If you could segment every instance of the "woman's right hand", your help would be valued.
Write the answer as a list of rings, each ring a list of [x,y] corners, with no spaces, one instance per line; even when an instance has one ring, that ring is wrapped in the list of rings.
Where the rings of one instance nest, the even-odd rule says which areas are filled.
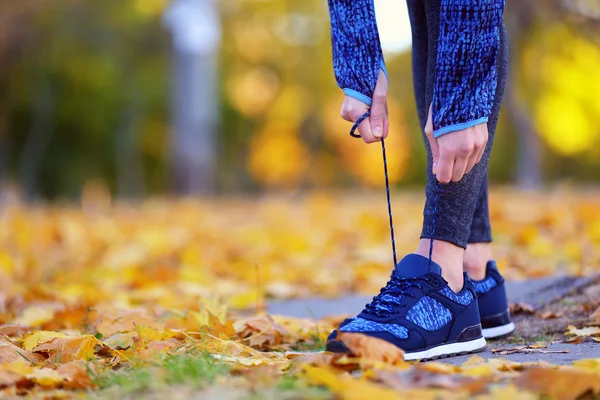
[[[358,126],[358,131],[362,139],[367,143],[372,143],[377,142],[388,136],[389,127],[387,101],[388,89],[388,83],[385,74],[380,70],[377,83],[374,92],[371,107],[361,101],[350,96],[346,96],[341,111],[341,117],[345,120],[353,123],[368,111],[371,110],[371,115]]]

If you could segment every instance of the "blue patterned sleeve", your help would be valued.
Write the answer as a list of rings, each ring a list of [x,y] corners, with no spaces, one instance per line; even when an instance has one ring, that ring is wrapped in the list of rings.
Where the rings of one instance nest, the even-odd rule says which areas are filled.
[[[376,85],[380,68],[387,75],[379,37],[373,0],[328,0],[331,23],[331,36],[334,71],[338,85],[346,95],[353,97],[371,106],[373,93]]]
[[[496,66],[500,45],[500,32],[505,0],[442,0],[440,16],[440,31],[437,56],[436,77],[432,109],[432,117],[435,138],[448,133],[464,129],[487,122],[493,106],[497,85]]]

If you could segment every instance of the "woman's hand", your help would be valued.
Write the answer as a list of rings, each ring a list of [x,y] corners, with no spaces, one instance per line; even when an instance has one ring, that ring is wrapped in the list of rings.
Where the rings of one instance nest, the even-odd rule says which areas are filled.
[[[484,153],[488,139],[488,130],[487,123],[483,123],[466,129],[445,134],[436,139],[433,133],[432,114],[432,110],[430,106],[427,124],[426,123],[425,132],[430,144],[433,158],[433,173],[440,183],[458,182],[467,173],[480,161]]]
[[[380,70],[373,96],[370,117],[366,119],[358,127],[358,131],[363,140],[367,143],[373,143],[387,137],[389,128],[387,103],[388,85],[387,79],[384,73]],[[353,123],[369,110],[369,106],[361,101],[346,95],[341,111],[341,117],[345,120]]]

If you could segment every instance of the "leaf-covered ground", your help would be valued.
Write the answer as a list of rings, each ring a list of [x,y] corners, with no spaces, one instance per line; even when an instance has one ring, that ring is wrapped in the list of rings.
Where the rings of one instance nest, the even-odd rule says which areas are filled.
[[[514,363],[498,358],[486,362],[476,355],[461,367],[438,363],[405,363],[399,350],[361,336],[345,335],[343,339],[354,352],[352,357],[321,353],[325,339],[343,315],[317,322],[263,314],[268,299],[309,296],[335,296],[350,292],[374,294],[387,279],[392,264],[385,201],[380,194],[318,192],[299,197],[221,198],[209,201],[187,200],[150,200],[133,204],[114,204],[100,192],[86,194],[80,204],[30,207],[8,204],[0,220],[0,395],[63,398],[90,396],[94,398],[347,398],[538,398],[542,393],[561,399],[600,394],[600,359],[581,360],[569,366]],[[527,278],[559,273],[584,275],[600,272],[600,192],[570,189],[528,194],[506,190],[494,192],[491,201],[497,259],[507,278]],[[401,254],[414,250],[419,235],[423,196],[420,192],[394,193],[396,237]],[[568,336],[594,342],[600,338],[600,313],[593,298],[568,330]],[[540,346],[522,351],[539,351]]]

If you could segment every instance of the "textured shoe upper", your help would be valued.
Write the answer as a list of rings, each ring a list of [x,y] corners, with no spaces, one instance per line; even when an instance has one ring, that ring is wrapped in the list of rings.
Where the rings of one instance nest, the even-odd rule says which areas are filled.
[[[440,266],[424,257],[416,255],[409,255],[398,264],[386,286],[382,288],[380,294],[375,297],[355,319],[339,328],[343,332],[355,332],[371,334],[389,340],[408,340],[413,332],[414,347],[425,346],[430,341],[424,338],[434,332],[438,332],[441,341],[445,340],[450,331],[450,326],[456,315],[461,313],[475,298],[474,288],[466,277],[464,289],[458,294],[454,293],[448,286],[441,276],[441,270]]]
[[[486,277],[480,281],[473,281],[473,285],[477,294],[479,307],[481,316],[482,319],[508,311],[508,303],[506,295],[506,291],[504,285],[504,281],[497,268],[495,261],[489,261],[486,267]]]

